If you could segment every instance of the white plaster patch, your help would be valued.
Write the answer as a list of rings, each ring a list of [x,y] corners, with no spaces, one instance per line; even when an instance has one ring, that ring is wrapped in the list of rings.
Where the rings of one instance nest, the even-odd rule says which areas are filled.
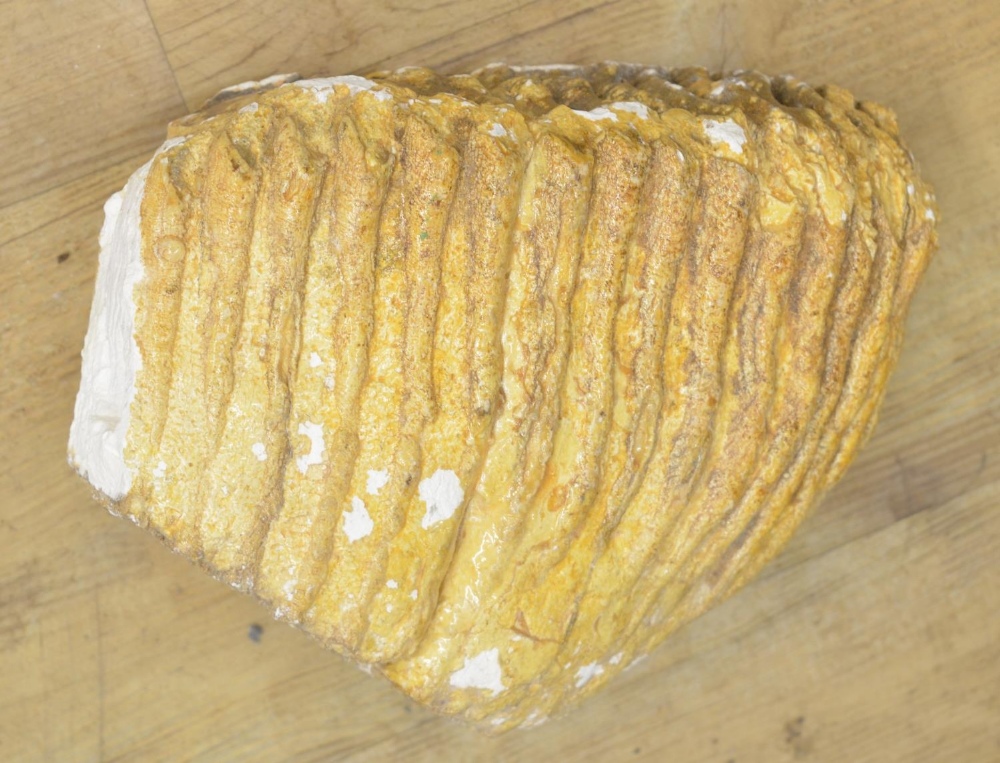
[[[618,121],[617,115],[612,111],[602,106],[588,111],[572,109],[572,111],[578,115],[583,117],[591,121],[598,121],[606,119],[613,121]]]
[[[351,543],[352,543],[371,534],[375,525],[369,514],[363,501],[355,495],[351,500],[352,510],[344,513],[344,531]]]
[[[533,65],[508,65],[501,62],[488,64],[486,68],[504,66],[508,66],[511,70],[516,72],[535,71],[576,71],[582,68],[581,65],[573,64],[555,64]]]
[[[165,475],[167,466],[166,461],[160,460],[155,468],[152,473],[153,477],[157,479],[162,479]]]
[[[623,657],[623,652],[619,652],[612,656],[609,660],[609,664],[616,665],[620,663]]]
[[[452,517],[464,499],[464,493],[455,471],[438,469],[432,476],[421,481],[418,491],[420,499],[427,505],[427,511],[421,522],[421,526],[425,529]]]
[[[601,675],[605,669],[596,662],[583,666],[578,669],[575,675],[575,687],[579,689],[584,686],[595,677]]]
[[[183,144],[188,140],[188,136],[178,136],[165,140],[156,151],[155,156],[158,156],[166,152],[171,149]]]
[[[929,208],[925,210],[925,218],[929,220],[934,221],[936,218],[934,211]]]
[[[125,461],[125,447],[130,418],[130,408],[136,392],[135,381],[144,364],[134,334],[136,308],[132,294],[145,275],[141,255],[141,207],[148,173],[155,157],[184,141],[176,138],[163,143],[152,159],[133,173],[122,190],[112,195],[104,205],[105,218],[99,237],[100,248],[97,277],[82,357],[81,379],[70,430],[68,451],[70,464],[96,488],[113,500],[118,500],[129,493],[134,474]]]
[[[377,99],[381,101],[392,99],[392,94],[385,90],[376,90],[377,84],[370,80],[354,75],[344,75],[335,77],[299,80],[289,84],[311,91],[319,103],[327,103],[330,94],[337,85],[346,86],[352,95],[356,95],[361,92],[369,91]]]
[[[397,589],[398,587],[398,583],[394,579],[390,579],[386,581],[386,586],[391,589]]]
[[[259,104],[257,102],[253,102],[239,109],[237,113],[246,114],[252,114],[257,112],[259,108]]]
[[[264,79],[257,81],[252,80],[239,83],[219,91],[220,95],[224,93],[233,93],[254,90],[264,89],[276,85],[286,84],[288,78],[297,76],[298,75],[287,73],[272,75]]]
[[[648,655],[641,655],[634,659],[625,669],[625,671],[631,670],[634,667],[642,662],[648,658]]]
[[[387,470],[368,470],[367,475],[366,490],[369,495],[378,495],[379,491],[389,482],[389,474]]]
[[[418,593],[417,589],[413,589],[410,593],[410,598],[415,601],[418,597]]]
[[[315,368],[321,366],[323,363],[322,359],[317,352],[311,352],[309,358],[309,364],[311,368]]]
[[[535,727],[544,723],[548,720],[547,716],[540,715],[539,711],[532,711],[525,719],[522,724],[522,728],[530,728]]]
[[[265,461],[267,457],[266,450],[264,443],[260,442],[257,442],[252,445],[251,449],[254,456],[261,462]]]
[[[725,144],[733,153],[741,154],[746,140],[746,134],[739,125],[731,120],[719,121],[709,119],[704,121],[704,129],[706,134],[714,144]]]
[[[309,438],[311,447],[309,453],[296,459],[296,463],[301,473],[305,474],[310,466],[322,463],[325,450],[325,445],[323,433],[323,425],[307,421],[300,424],[298,429],[298,433]]]
[[[489,135],[496,137],[507,137],[508,133],[506,129],[499,123],[494,122],[489,131]]]
[[[488,690],[495,696],[505,690],[505,686],[502,681],[502,672],[499,660],[499,652],[497,648],[493,648],[480,653],[472,658],[465,658],[463,667],[451,674],[449,681],[450,685],[456,688],[470,688]]]
[[[625,101],[623,102],[616,102],[611,104],[611,108],[632,113],[643,119],[648,119],[649,115],[649,111],[646,105],[636,101]]]

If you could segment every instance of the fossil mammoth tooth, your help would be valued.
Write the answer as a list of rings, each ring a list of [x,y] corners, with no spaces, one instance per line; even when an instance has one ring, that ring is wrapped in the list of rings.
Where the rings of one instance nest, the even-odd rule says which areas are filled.
[[[70,443],[70,461],[109,506],[343,655],[373,667],[429,707],[496,730],[537,723],[565,704],[593,692],[676,629],[745,583],[778,551],[822,493],[838,479],[871,430],[900,345],[907,307],[936,242],[934,197],[899,140],[893,113],[838,89],[744,71],[717,78],[705,71],[602,64],[586,67],[488,67],[469,75],[440,75],[425,69],[308,80],[284,76],[223,91],[200,112],[171,124],[167,142],[107,203],[98,274]]]

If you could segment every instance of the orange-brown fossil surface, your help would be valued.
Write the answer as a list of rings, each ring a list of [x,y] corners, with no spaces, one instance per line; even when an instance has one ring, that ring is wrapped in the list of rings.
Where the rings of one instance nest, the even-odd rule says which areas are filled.
[[[599,688],[677,628],[737,589],[773,557],[824,491],[837,481],[870,432],[900,346],[907,307],[935,244],[935,200],[898,137],[893,112],[840,90],[746,71],[715,77],[704,70],[602,64],[589,67],[488,67],[472,74],[444,76],[422,68],[309,81],[283,76],[224,90],[198,113],[171,124],[168,141],[109,203],[69,457],[110,506],[331,648],[382,673],[418,702],[496,730],[532,724]]]

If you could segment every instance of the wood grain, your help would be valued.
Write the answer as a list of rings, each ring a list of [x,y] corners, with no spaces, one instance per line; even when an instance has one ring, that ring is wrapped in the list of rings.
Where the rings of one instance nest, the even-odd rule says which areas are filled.
[[[232,3],[183,0],[97,1],[7,0],[0,11],[0,59],[8,84],[0,95],[0,589],[0,756],[5,760],[468,760],[897,761],[992,761],[1000,757],[1000,407],[1000,227],[995,214],[1000,172],[999,102],[1000,18],[989,0],[939,4],[924,0],[855,4],[851,0],[735,2],[450,2]],[[164,123],[227,84],[287,69],[315,75],[415,63],[457,70],[492,60],[585,62],[602,58],[756,68],[834,82],[891,106],[942,207],[941,248],[912,307],[907,341],[874,437],[856,463],[775,563],[744,592],[680,632],[653,656],[573,714],[535,730],[490,740],[417,709],[386,684],[357,671],[166,550],[132,526],[104,514],[65,464],[65,447],[94,277],[103,201],[162,139]]]
[[[137,156],[162,135],[164,122],[184,114],[181,94],[142,0],[115,0],[111,2],[23,2],[16,0],[0,5],[0,47],[5,85],[0,90],[0,164],[3,168],[3,181],[0,185],[0,207],[87,175],[129,156]]]

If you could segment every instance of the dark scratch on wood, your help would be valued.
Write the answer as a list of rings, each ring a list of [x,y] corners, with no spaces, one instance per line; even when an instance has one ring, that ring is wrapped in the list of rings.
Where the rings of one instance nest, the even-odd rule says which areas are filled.
[[[447,31],[447,33],[422,42],[410,47],[399,50],[360,67],[360,70],[369,71],[377,69],[393,58],[398,58],[404,55],[414,54],[424,49],[428,49],[436,44],[448,39],[457,37],[466,32],[485,25],[497,20],[511,15],[512,10],[506,10],[475,22],[471,24]],[[538,4],[540,0],[533,0],[515,10],[522,14],[526,8]],[[416,55],[415,60],[419,61],[420,57]]]
[[[38,232],[77,213],[89,210],[100,210],[100,205],[92,201],[64,212],[60,212],[57,216],[46,220],[35,227],[0,242],[0,249]],[[47,194],[69,187],[78,180],[71,181],[44,188],[11,204],[0,205],[0,211],[8,210],[17,204],[24,204],[35,200]],[[136,168],[144,158],[149,158],[156,146],[151,146],[122,160],[120,164],[136,162]],[[114,166],[114,163],[98,166],[90,175],[98,175]],[[119,188],[121,184],[109,184],[110,191],[106,189],[105,195],[112,193]]]
[[[241,0],[235,0],[210,10],[209,12],[194,19],[189,20],[173,28],[166,30],[165,34],[174,34],[189,27],[203,22],[220,13],[238,5]],[[211,31],[218,32],[214,27]]]
[[[249,51],[234,62],[227,64],[220,69],[212,72],[203,78],[206,81],[211,81],[215,78],[224,73],[238,68],[249,61],[252,57],[266,48],[270,45],[270,40],[265,40],[255,44]],[[182,66],[181,70],[187,66]]]
[[[148,0],[143,0],[143,6],[154,32],[161,53],[171,73],[172,80],[181,101],[189,111],[192,105],[188,103],[178,78],[175,68],[171,62],[156,20],[149,8]]]
[[[720,47],[721,59],[718,71],[723,72],[727,70],[727,66],[730,56],[730,50],[728,36],[730,23],[729,16],[729,7],[728,3],[723,3],[719,10],[720,36]]]
[[[105,761],[105,742],[104,738],[105,718],[105,669],[103,643],[102,613],[100,599],[100,585],[95,588],[94,597],[97,635],[98,679],[98,761]]]
[[[573,13],[553,20],[544,24],[513,34],[495,43],[462,54],[439,63],[439,68],[445,69],[459,62],[474,56],[481,57],[484,53],[497,48],[502,49],[521,39],[547,31],[564,24],[575,21],[601,11],[607,8],[618,4],[621,0],[606,0],[606,2],[584,8]]]

